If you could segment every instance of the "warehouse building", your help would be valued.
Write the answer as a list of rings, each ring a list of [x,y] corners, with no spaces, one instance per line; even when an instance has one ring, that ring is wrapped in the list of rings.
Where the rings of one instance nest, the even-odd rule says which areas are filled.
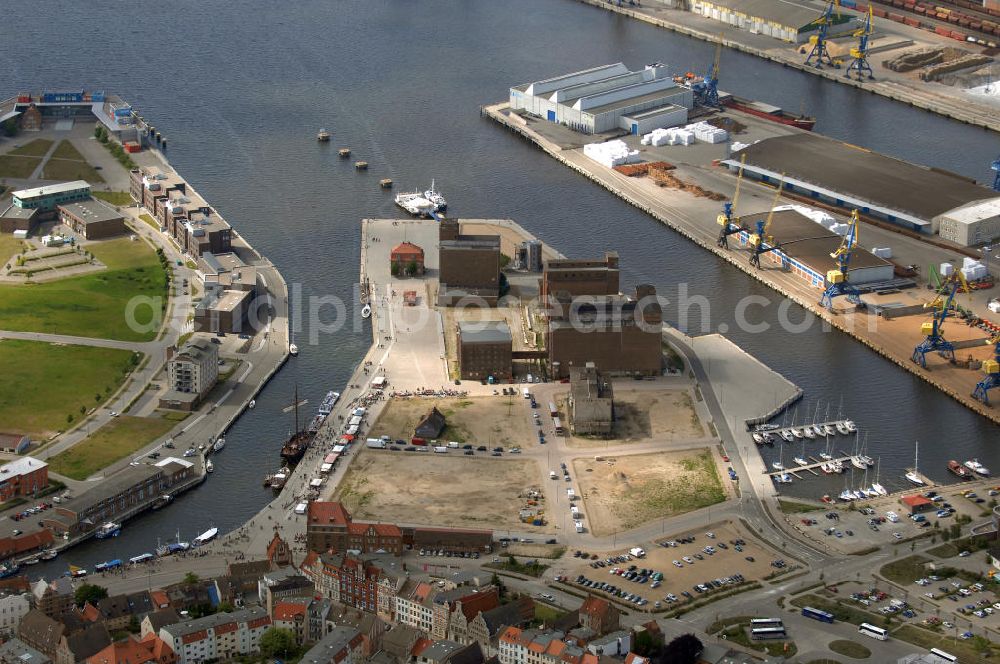
[[[500,294],[500,236],[461,234],[459,221],[448,219],[439,224],[439,284],[438,305],[443,306],[452,306],[466,298],[495,307]]]
[[[588,295],[616,295],[619,291],[620,270],[618,253],[613,251],[605,252],[603,259],[553,259],[545,262],[540,287],[540,298],[543,303],[549,303],[550,298],[563,299]]]
[[[826,273],[838,266],[831,256],[840,246],[842,237],[794,209],[776,209],[773,213],[769,232],[781,249],[775,249],[761,256],[762,263],[780,264],[783,269],[798,276],[815,288],[824,288]],[[852,253],[848,274],[848,281],[856,285],[892,280],[894,274],[893,264],[856,245]],[[755,228],[757,222],[765,217],[766,213],[742,216],[735,223],[746,228]],[[740,245],[746,247],[750,240],[750,233],[743,231],[738,234]]]
[[[461,321],[458,325],[458,337],[457,341],[460,375],[463,380],[509,379],[512,375],[512,335],[506,322],[478,321]]]
[[[585,366],[570,368],[570,390],[568,402],[570,414],[570,422],[573,433],[579,435],[592,435],[607,436],[611,435],[614,418],[613,391],[611,382],[600,376],[593,362],[588,362]]]
[[[60,223],[88,240],[102,239],[122,234],[128,230],[123,216],[117,210],[102,202],[94,199],[89,199],[81,201],[65,204],[58,206]]]
[[[937,233],[942,220],[969,219],[970,229],[967,238],[976,238],[976,230],[981,228],[984,236],[997,222],[997,210],[985,204],[990,200],[1000,205],[1000,196],[994,191],[956,174],[911,163],[810,133],[803,133],[764,139],[735,152],[723,163],[733,171],[739,170],[741,158],[745,156],[744,175],[774,184],[783,178],[785,191],[848,209],[857,209],[863,214],[925,234]],[[984,205],[973,213],[957,211],[976,201]]]
[[[964,246],[975,246],[990,243],[1000,238],[1000,196],[970,203],[937,216],[933,221],[937,224],[939,234],[942,239],[948,240]]]
[[[622,63],[601,66],[510,88],[510,107],[587,134],[601,133],[621,129],[634,134],[647,133],[656,128],[674,126],[686,123],[689,110],[693,107],[693,94],[691,90],[674,82],[665,65],[655,63],[637,71],[631,71]]]
[[[794,0],[695,0],[691,5],[691,11],[700,15],[755,34],[761,34],[795,44],[806,42],[818,29],[817,21],[822,10],[814,5]],[[829,29],[829,34],[834,36],[851,32],[857,27],[856,15],[848,11],[842,11],[833,15],[833,24]]]

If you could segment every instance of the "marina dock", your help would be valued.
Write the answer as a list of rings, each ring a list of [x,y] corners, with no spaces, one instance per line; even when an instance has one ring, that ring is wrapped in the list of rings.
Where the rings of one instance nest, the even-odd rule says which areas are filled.
[[[778,476],[783,474],[787,474],[798,479],[804,479],[798,472],[808,472],[815,476],[821,475],[816,469],[826,463],[839,462],[846,464],[850,464],[852,457],[850,455],[835,458],[829,461],[818,459],[813,456],[804,457],[813,462],[804,466],[796,465],[788,467],[784,470],[770,471],[765,471],[765,474],[772,476]]]

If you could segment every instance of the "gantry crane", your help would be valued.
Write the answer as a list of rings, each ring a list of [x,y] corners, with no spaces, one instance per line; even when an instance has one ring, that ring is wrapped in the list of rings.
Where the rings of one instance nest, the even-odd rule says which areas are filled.
[[[845,77],[850,78],[853,71],[857,73],[857,80],[861,81],[866,75],[869,80],[874,80],[873,71],[868,61],[869,43],[869,39],[874,32],[872,24],[872,5],[869,3],[868,12],[861,28],[852,35],[859,39],[857,47],[850,50],[850,55],[853,58],[845,73]]]
[[[717,242],[717,246],[721,248],[728,249],[728,236],[748,229],[733,222],[736,207],[738,200],[746,157],[745,152],[741,157],[736,188],[732,201],[725,202],[723,206],[723,212],[717,217],[717,221],[720,226],[720,233]]]
[[[968,284],[960,271],[956,270],[943,284],[935,300],[924,306],[936,309],[932,316],[932,321],[923,323],[921,327],[921,332],[926,338],[915,348],[911,359],[922,367],[926,369],[926,353],[935,352],[950,361],[954,361],[955,357],[953,344],[944,338],[942,330],[943,325],[951,310],[955,295],[960,289],[967,293],[969,292]]]
[[[861,299],[859,290],[849,283],[848,278],[851,255],[858,241],[858,232],[859,216],[858,209],[853,209],[847,232],[844,236],[838,249],[829,255],[837,261],[838,268],[828,271],[826,277],[826,287],[820,299],[820,304],[829,310],[832,310],[833,300],[840,296],[846,296],[850,302],[861,308],[865,308],[865,304]]]
[[[995,174],[994,178],[993,187],[994,190],[1000,191],[1000,158],[995,159],[991,166],[991,167]]]
[[[984,404],[989,405],[989,401],[988,394],[989,390],[1000,387],[1000,334],[985,342],[994,345],[994,358],[984,361],[982,367],[984,373],[984,377],[976,386],[972,394],[973,397]]]
[[[718,92],[718,78],[719,74],[722,44],[721,41],[717,44],[713,64],[709,73],[704,76],[702,81],[692,85],[692,90],[694,94],[696,103],[703,106],[717,109],[720,108],[720,104]]]
[[[812,48],[805,61],[806,66],[811,64],[817,68],[822,68],[825,64],[839,69],[839,64],[833,61],[827,49],[827,36],[830,27],[833,23],[835,10],[839,20],[839,0],[830,0],[822,14],[815,22],[818,27],[817,34],[809,38]]]
[[[760,255],[779,248],[780,247],[769,234],[770,228],[774,213],[774,209],[778,202],[783,187],[784,179],[784,173],[782,173],[781,179],[775,193],[774,199],[766,220],[758,220],[755,234],[750,235],[749,242],[752,252],[750,258],[750,264],[760,270]]]

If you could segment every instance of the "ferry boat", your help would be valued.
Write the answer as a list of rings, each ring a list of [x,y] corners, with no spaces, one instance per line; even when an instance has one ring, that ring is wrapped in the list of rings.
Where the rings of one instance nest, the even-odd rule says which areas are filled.
[[[318,413],[325,416],[329,415],[340,398],[340,393],[330,390],[325,396],[318,408]]]
[[[370,304],[365,304],[361,311],[361,315],[363,319],[367,319],[371,317],[372,311]]]
[[[143,553],[129,559],[129,564],[136,565],[148,562],[154,559],[156,557],[151,553]]]
[[[322,414],[317,414],[313,419],[306,430],[312,433],[317,433],[326,419],[326,416]]]
[[[48,549],[40,554],[40,559],[47,561],[55,559],[58,555],[58,551],[54,549]]]
[[[414,192],[400,192],[394,198],[396,204],[410,214],[419,217],[430,217],[431,213],[435,211],[435,205],[432,201],[428,200],[422,192],[416,191]]]
[[[207,459],[206,464],[206,472],[209,473],[213,473],[214,471],[214,465],[212,461]]]
[[[447,208],[447,201],[435,188],[435,181],[432,179],[431,187],[423,193],[423,197],[431,203],[435,212],[444,212]]]
[[[150,507],[154,510],[158,510],[170,504],[173,500],[173,496],[169,494],[162,494],[155,499]]]
[[[949,460],[947,464],[948,470],[963,480],[969,479],[973,479],[974,476],[970,470],[955,460]]]
[[[973,459],[969,460],[964,463],[965,467],[978,475],[985,477],[991,476],[989,469],[984,466],[979,462],[978,457]]]
[[[192,543],[192,546],[196,547],[204,545],[213,540],[218,535],[218,528],[213,527],[203,533],[194,539]]]
[[[215,442],[212,448],[214,452],[220,452],[225,447],[226,441],[224,437],[219,437]]]
[[[115,559],[101,563],[95,564],[95,572],[101,572],[116,569],[122,566],[122,559]]]
[[[105,539],[119,536],[121,529],[121,524],[113,522],[107,522],[98,528],[95,533],[95,537],[98,539]]]

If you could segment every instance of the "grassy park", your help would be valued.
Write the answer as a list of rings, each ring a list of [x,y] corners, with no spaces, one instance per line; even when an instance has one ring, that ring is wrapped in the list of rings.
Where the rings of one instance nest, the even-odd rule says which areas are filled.
[[[0,233],[0,265],[6,264],[15,254],[19,253],[24,245],[23,241],[18,239],[14,238],[12,234],[4,233]]]
[[[0,420],[7,431],[28,433],[35,439],[43,438],[59,430],[64,430],[82,417],[84,412],[104,401],[119,385],[133,365],[133,353],[127,350],[53,344],[31,341],[0,339],[0,364],[4,369],[4,380],[0,382]]]
[[[134,202],[128,192],[108,191],[92,191],[92,196],[115,206],[127,206]]]
[[[132,341],[147,341],[155,338],[158,330],[132,330],[125,323],[126,308],[131,298],[142,296],[156,298],[165,306],[167,293],[164,268],[153,248],[145,243],[123,238],[89,244],[85,248],[108,268],[100,272],[44,283],[10,284],[0,285],[0,319],[3,329]],[[141,324],[147,322],[151,314],[147,305],[137,309],[136,317]]]
[[[10,155],[41,158],[46,154],[54,141],[47,139],[40,139],[35,139],[12,150],[6,154]]]
[[[171,430],[176,425],[175,421],[158,417],[144,418],[123,415],[114,419],[93,433],[82,442],[48,460],[51,471],[76,480],[84,480],[115,462],[135,452]]]

